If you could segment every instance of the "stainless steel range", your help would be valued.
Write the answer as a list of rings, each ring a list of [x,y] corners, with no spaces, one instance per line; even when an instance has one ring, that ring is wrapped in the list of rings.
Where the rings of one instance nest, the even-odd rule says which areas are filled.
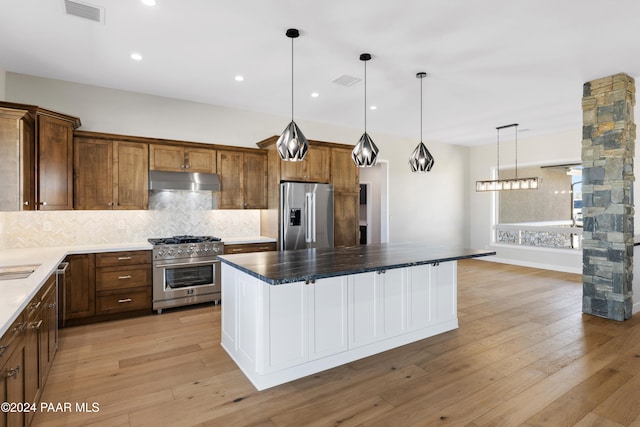
[[[167,238],[147,239],[153,246],[153,309],[160,314],[164,308],[174,307],[212,301],[219,302],[221,297],[221,277],[220,262],[216,257],[224,252],[224,245],[220,238],[209,236],[197,236],[186,235]]]

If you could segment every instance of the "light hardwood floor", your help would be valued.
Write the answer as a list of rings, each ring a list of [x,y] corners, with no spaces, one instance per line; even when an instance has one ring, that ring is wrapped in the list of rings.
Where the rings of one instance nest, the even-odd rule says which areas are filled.
[[[146,317],[61,330],[61,344],[42,398],[43,402],[73,403],[73,413],[37,413],[33,426],[437,426],[441,425],[464,426],[640,426],[640,315],[621,323],[581,314],[581,276],[476,260],[459,262],[459,329],[258,393],[220,347],[220,307],[208,306],[170,311]],[[75,413],[75,402],[99,403],[99,412]]]

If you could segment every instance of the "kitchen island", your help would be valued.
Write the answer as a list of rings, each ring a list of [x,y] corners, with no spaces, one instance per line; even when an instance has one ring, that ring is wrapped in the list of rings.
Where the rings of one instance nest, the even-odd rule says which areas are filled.
[[[495,255],[493,251],[439,247],[416,243],[365,245],[354,247],[255,253],[219,256],[222,263],[222,346],[258,390],[262,390],[457,328],[457,260]]]

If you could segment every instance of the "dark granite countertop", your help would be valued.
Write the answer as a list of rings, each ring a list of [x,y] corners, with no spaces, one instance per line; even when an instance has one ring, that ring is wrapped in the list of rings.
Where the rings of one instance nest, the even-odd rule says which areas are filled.
[[[420,243],[388,243],[325,249],[309,249],[286,251],[261,252],[218,256],[221,261],[272,285],[325,278],[395,268],[495,255],[495,251],[469,249],[464,248],[441,247]]]

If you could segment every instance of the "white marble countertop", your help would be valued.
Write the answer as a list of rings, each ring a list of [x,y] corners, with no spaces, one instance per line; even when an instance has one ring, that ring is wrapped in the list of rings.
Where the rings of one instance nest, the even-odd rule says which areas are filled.
[[[140,242],[136,243],[128,243],[72,246],[8,249],[0,251],[0,267],[27,265],[40,265],[28,278],[22,279],[4,280],[0,281],[0,336],[4,334],[12,323],[54,272],[67,255],[72,254],[107,252],[135,250],[149,250],[153,247],[147,242]]]
[[[268,237],[258,236],[253,236],[249,237],[236,237],[224,238],[222,239],[223,243],[228,245],[235,244],[244,244],[259,243],[263,243],[276,242],[278,239]]]
[[[57,268],[67,255],[74,254],[108,252],[136,250],[152,250],[152,245],[147,242],[138,242],[134,243],[97,244],[70,246],[31,248],[21,248],[0,250],[0,267],[27,265],[40,265],[27,279],[0,280],[0,336],[4,334],[17,317]],[[222,238],[223,242],[227,244],[241,244],[271,242],[275,243],[276,239],[259,236],[239,237]]]

